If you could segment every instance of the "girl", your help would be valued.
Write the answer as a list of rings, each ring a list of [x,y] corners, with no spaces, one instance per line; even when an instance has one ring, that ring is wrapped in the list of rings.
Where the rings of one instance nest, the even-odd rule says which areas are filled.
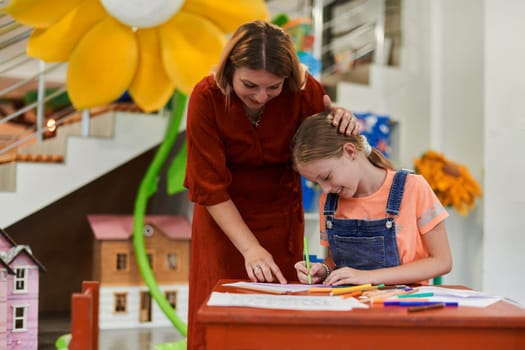
[[[321,244],[329,247],[327,257],[323,263],[312,263],[310,271],[313,283],[323,283],[327,285],[378,283],[391,284],[414,283],[426,283],[428,279],[450,272],[452,264],[450,250],[444,220],[448,215],[428,184],[422,176],[409,173],[405,170],[395,172],[389,161],[377,150],[371,147],[364,136],[348,136],[338,133],[331,124],[333,116],[327,113],[320,113],[305,120],[294,137],[292,156],[295,168],[306,178],[320,185],[323,191],[320,204],[321,228]],[[304,260],[295,264],[298,279],[306,284],[308,272]]]

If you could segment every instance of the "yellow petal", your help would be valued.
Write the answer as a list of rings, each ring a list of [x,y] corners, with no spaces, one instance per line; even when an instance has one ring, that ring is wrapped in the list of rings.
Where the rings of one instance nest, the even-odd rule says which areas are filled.
[[[258,19],[269,20],[269,13],[264,1],[258,0],[216,1],[218,0],[191,0],[184,3],[182,10],[208,19],[220,28],[223,32],[228,33],[233,32],[237,27],[246,22]]]
[[[74,47],[80,40],[94,25],[105,17],[107,13],[98,1],[84,1],[82,4],[71,11],[57,22],[46,29],[36,29],[32,34],[28,41],[27,48],[27,53],[29,56],[36,57],[49,62],[56,62],[65,61],[69,58]]]
[[[225,38],[222,32],[212,23],[201,17],[182,12],[180,12],[160,27],[160,36],[164,66],[171,80],[175,82],[176,87],[186,94],[190,93],[194,85],[205,76],[209,74],[212,68],[217,62],[224,46],[225,42]]]
[[[168,101],[174,91],[175,85],[170,79],[163,67],[161,53],[158,29],[152,29],[140,29],[136,34],[138,40],[139,54],[139,62],[137,70],[129,89],[130,94],[137,105],[147,112],[155,111],[163,107]]]
[[[67,13],[80,4],[83,0],[11,0],[6,8],[1,9],[9,14],[19,22],[25,25],[38,28],[45,28],[56,22]],[[88,0],[91,1],[99,1],[97,0]]]
[[[70,58],[67,76],[67,85],[70,98],[76,108],[85,108],[110,103],[122,95],[128,87],[134,75],[138,62],[138,45],[134,34],[131,29],[121,24],[111,17],[107,17],[85,35],[75,48]]]

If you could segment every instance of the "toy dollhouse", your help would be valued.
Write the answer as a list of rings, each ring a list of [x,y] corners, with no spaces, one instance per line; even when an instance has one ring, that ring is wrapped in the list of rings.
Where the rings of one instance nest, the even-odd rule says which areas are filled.
[[[99,302],[99,329],[167,327],[171,327],[171,323],[153,300],[137,266],[132,237],[133,231],[133,215],[88,215],[88,220],[95,237],[93,253],[93,280],[100,281]],[[191,228],[189,223],[184,217],[164,215],[145,216],[144,234],[147,256],[151,267],[160,288],[181,319],[187,321],[187,303]]]
[[[38,312],[39,290],[39,275],[41,271],[46,271],[44,267],[33,255],[29,246],[25,245],[18,245],[4,230],[0,229],[0,349],[20,349],[29,350],[38,348]]]

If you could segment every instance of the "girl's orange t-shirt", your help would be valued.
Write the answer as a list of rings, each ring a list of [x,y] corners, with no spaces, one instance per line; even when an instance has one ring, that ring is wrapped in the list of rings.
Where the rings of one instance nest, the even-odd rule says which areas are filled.
[[[410,174],[406,181],[399,215],[395,217],[395,221],[397,242],[401,263],[404,264],[427,257],[428,252],[422,240],[422,236],[433,229],[438,224],[448,217],[448,213],[437,198],[427,181],[421,175]],[[335,217],[342,218],[368,220],[386,218],[386,205],[390,188],[392,184],[395,172],[388,169],[386,178],[379,190],[369,196],[348,198],[348,199],[339,198],[338,205]],[[327,195],[322,194],[320,200],[320,217],[321,245],[329,246],[325,228],[325,218],[323,214],[323,210]]]

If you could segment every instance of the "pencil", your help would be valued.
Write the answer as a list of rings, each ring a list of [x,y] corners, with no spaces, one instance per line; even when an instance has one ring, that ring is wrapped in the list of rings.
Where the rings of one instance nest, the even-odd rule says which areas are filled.
[[[304,239],[304,252],[306,264],[307,272],[307,276],[308,284],[312,284],[312,277],[310,273],[310,260],[309,253],[308,240],[305,234]]]

